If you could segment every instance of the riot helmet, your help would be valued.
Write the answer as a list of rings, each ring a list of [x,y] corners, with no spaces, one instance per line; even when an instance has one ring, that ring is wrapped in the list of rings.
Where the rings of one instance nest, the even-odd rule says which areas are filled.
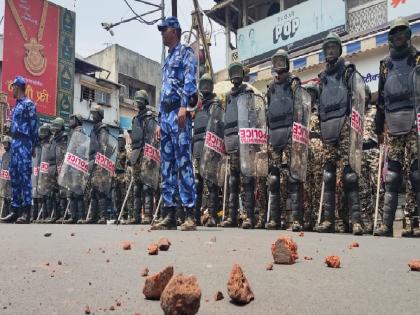
[[[77,127],[77,126],[81,126],[83,123],[83,118],[81,114],[77,113],[78,114],[72,114],[70,117],[69,124],[71,129],[73,129]]]
[[[143,110],[149,103],[149,99],[147,91],[143,90],[140,90],[135,93],[135,100],[139,110]]]
[[[397,17],[396,19],[391,22],[390,29],[388,35],[388,39],[389,45],[393,48],[397,50],[401,50],[406,49],[411,38],[412,32],[409,23],[406,19],[401,17]]]
[[[214,84],[211,76],[207,73],[203,74],[199,81],[199,91],[205,96],[210,94],[213,93]]]
[[[235,62],[229,65],[228,72],[230,81],[236,86],[239,86],[243,81],[245,75],[244,68],[242,64],[238,62]]]
[[[92,119],[94,123],[97,123],[103,120],[104,116],[104,111],[102,107],[98,105],[95,105],[91,108],[90,112]]]
[[[51,122],[51,126],[50,128],[52,133],[55,134],[59,132],[64,130],[65,126],[64,125],[64,121],[61,117],[57,117]]]
[[[289,57],[287,51],[283,49],[280,49],[276,51],[276,53],[272,56],[271,60],[272,64],[272,68],[275,72],[280,73],[285,72],[289,72],[290,66],[289,61]]]
[[[335,63],[342,54],[342,43],[340,38],[336,33],[332,32],[327,35],[327,36],[324,40],[322,47],[324,53],[325,59],[328,63]]]
[[[119,134],[117,139],[118,143],[118,149],[121,151],[125,149],[126,142],[126,138],[125,138],[124,134]]]

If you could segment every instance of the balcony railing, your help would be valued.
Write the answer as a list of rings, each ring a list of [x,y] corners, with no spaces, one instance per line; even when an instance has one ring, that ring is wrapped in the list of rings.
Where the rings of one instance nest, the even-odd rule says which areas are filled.
[[[365,30],[372,29],[383,24],[387,22],[387,1],[381,0],[372,0],[370,1],[366,1],[366,3],[355,7],[349,8],[348,14],[347,29],[350,34],[357,33]]]

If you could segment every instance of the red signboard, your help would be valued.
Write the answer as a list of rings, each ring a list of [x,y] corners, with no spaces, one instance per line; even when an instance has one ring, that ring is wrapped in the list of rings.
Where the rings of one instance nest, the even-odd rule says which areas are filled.
[[[293,141],[299,143],[307,145],[309,142],[309,131],[306,127],[301,124],[294,122],[293,125]]]
[[[104,155],[98,152],[97,151],[95,158],[95,164],[96,164],[108,171],[109,173],[113,174],[115,170],[115,165],[112,160],[111,160]]]
[[[267,135],[264,129],[254,128],[241,128],[239,131],[239,136],[241,145],[242,144],[265,144],[267,141]]]
[[[27,81],[27,95],[37,104],[37,113],[45,115],[52,116],[56,116],[58,61],[59,31],[60,9],[55,5],[43,0],[5,0],[4,37],[2,80],[2,90],[8,92],[8,103],[14,106],[15,102],[13,99],[11,84],[16,75],[22,75]]]
[[[84,173],[88,173],[88,165],[89,167],[88,161],[86,161],[71,153],[67,152],[65,156],[64,163],[67,164],[76,169],[83,172]]]
[[[205,146],[213,150],[221,155],[225,154],[225,149],[224,140],[219,137],[215,134],[211,132],[207,131],[205,141]]]
[[[358,111],[352,109],[351,122],[351,126],[358,134],[362,134],[363,132],[363,121]]]

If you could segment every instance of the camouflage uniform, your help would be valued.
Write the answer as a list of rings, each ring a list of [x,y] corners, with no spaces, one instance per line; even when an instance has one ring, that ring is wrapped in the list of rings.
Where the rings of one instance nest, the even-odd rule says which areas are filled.
[[[375,127],[376,106],[373,105],[368,107],[367,111],[365,112],[364,131],[364,142],[361,177],[360,180],[360,196],[362,215],[362,221],[363,219],[365,233],[372,233],[373,227],[374,213],[376,201],[378,165],[379,161],[379,151],[376,134],[374,133]],[[379,208],[380,210],[378,220],[382,218],[383,196],[384,192],[382,188],[380,189]]]
[[[308,167],[306,181],[304,184],[304,222],[306,230],[310,230],[314,227],[317,220],[319,208],[319,204],[321,197],[321,189],[320,182],[322,182],[323,168],[322,170],[323,160],[323,145],[320,137],[319,118],[317,112],[313,112],[311,116],[310,125],[310,139],[308,155]]]
[[[122,204],[127,193],[127,189],[130,179],[126,175],[126,170],[127,154],[126,150],[123,148],[118,151],[116,162],[116,169],[114,181],[115,197],[115,203],[117,211],[121,211]],[[127,204],[122,211],[127,211]]]

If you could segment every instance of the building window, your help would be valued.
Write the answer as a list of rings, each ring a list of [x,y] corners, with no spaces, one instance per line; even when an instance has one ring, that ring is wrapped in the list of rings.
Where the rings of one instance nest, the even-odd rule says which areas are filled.
[[[81,99],[84,100],[88,100],[95,101],[95,90],[82,85],[81,88]]]
[[[136,99],[135,98],[135,94],[137,90],[137,89],[130,85],[128,87],[128,98],[132,100]]]
[[[95,100],[98,104],[103,105],[111,105],[110,98],[110,94],[99,90],[96,90],[95,93]]]

